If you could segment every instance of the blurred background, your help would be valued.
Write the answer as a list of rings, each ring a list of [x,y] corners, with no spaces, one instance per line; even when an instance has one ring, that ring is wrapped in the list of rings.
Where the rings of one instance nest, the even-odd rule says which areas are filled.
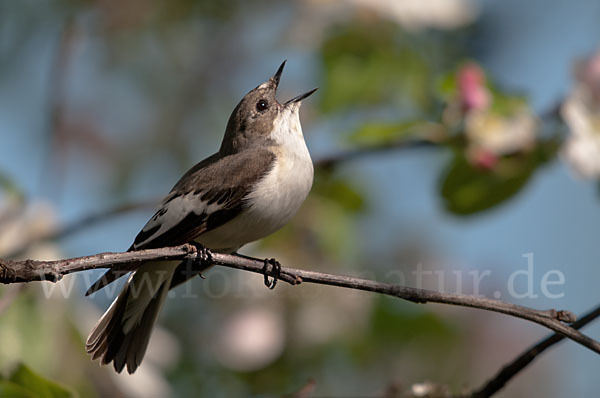
[[[126,250],[157,204],[186,169],[217,150],[230,112],[244,94],[271,76],[284,59],[288,60],[278,94],[281,102],[318,85],[320,91],[305,101],[301,111],[304,134],[317,168],[314,190],[293,222],[275,235],[241,250],[244,254],[276,258],[287,266],[351,275],[451,292],[475,293],[541,309],[558,308],[581,314],[598,304],[600,136],[600,1],[349,0],[167,1],[65,0],[49,2],[0,0],[0,257],[50,259]],[[85,336],[111,301],[103,291],[91,299],[82,294],[98,273],[78,273],[55,285],[40,283],[0,287],[0,372],[6,376],[15,371],[52,380],[84,396],[282,396],[314,381],[314,396],[365,397],[410,393],[415,383],[431,382],[454,394],[480,385],[523,350],[550,332],[538,326],[497,314],[439,305],[418,305],[376,295],[320,286],[279,286],[267,291],[260,276],[228,269],[217,269],[177,289],[164,307],[143,365],[134,375],[120,375],[91,361],[84,351]],[[563,342],[540,357],[497,395],[505,397],[595,396],[599,388],[600,357],[571,342]],[[599,324],[585,329],[591,337],[600,338]],[[557,282],[544,289],[543,280]]]

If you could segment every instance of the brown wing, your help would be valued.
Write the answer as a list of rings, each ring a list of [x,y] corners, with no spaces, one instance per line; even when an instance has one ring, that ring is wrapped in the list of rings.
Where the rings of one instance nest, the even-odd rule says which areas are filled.
[[[254,183],[270,170],[275,159],[275,155],[267,149],[256,149],[221,157],[214,155],[195,166],[182,177],[162,203],[162,207],[158,210],[137,235],[129,251],[180,245],[192,241],[202,234],[226,223],[234,218],[243,211],[247,194],[252,190]],[[85,295],[91,294],[129,272],[115,266],[89,288]]]

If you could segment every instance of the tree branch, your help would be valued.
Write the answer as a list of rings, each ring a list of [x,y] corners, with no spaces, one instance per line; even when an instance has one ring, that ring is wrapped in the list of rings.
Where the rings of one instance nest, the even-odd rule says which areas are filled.
[[[320,168],[327,169],[335,166],[341,163],[353,160],[364,156],[371,155],[394,150],[405,149],[436,148],[434,147],[440,147],[439,142],[429,139],[407,139],[391,142],[386,142],[377,145],[365,146],[326,156],[319,159],[314,162],[315,168]]]
[[[282,267],[278,273],[272,264],[265,264],[265,260],[239,255],[213,253],[207,250],[198,250],[195,245],[186,244],[181,246],[121,253],[102,253],[95,255],[55,261],[42,261],[28,260],[18,261],[0,260],[0,282],[4,284],[35,281],[47,281],[56,282],[64,275],[76,272],[100,268],[110,268],[118,265],[120,270],[135,270],[141,263],[151,260],[194,260],[199,270],[211,265],[219,265],[243,270],[278,278],[293,285],[303,283],[314,283],[379,293],[418,303],[440,303],[481,309],[501,313],[533,322],[546,327],[600,354],[600,343],[562,322],[575,322],[575,316],[568,311],[546,310],[537,310],[496,300],[465,295],[451,294],[351,277]]]
[[[538,356],[547,349],[559,342],[563,340],[565,336],[558,333],[555,333],[542,340],[525,351],[512,361],[503,367],[496,375],[477,390],[466,396],[470,398],[485,398],[490,397],[501,389],[515,376],[527,366]],[[600,305],[569,326],[574,329],[579,329],[586,325],[600,316]]]

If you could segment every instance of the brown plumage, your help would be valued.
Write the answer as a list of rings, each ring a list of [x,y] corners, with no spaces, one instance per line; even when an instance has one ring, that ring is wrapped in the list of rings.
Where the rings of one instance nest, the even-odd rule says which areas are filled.
[[[271,234],[285,224],[297,210],[310,190],[313,177],[312,163],[302,135],[298,114],[300,101],[315,90],[299,96],[282,105],[276,101],[275,94],[285,62],[273,77],[247,94],[235,108],[229,120],[223,142],[218,152],[194,166],[177,182],[158,210],[137,235],[129,251],[178,245],[190,242],[200,243],[215,251],[231,252],[250,242]],[[153,326],[169,289],[198,274],[189,272],[184,263],[159,261],[142,263],[131,275],[122,291],[93,329],[86,342],[86,351],[103,364],[113,363],[114,369],[120,373],[125,367],[132,374],[140,365],[145,353]],[[86,294],[91,294],[124,275],[126,271],[115,266],[89,288]]]

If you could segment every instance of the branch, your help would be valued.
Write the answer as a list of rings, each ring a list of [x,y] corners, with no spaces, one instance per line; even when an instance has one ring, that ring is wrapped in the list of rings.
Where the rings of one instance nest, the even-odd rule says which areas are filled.
[[[506,365],[491,379],[480,388],[467,396],[471,398],[486,398],[491,396],[501,389],[515,376],[534,360],[538,356],[547,349],[559,342],[563,340],[565,336],[558,333],[555,333],[542,340],[525,351],[512,361]],[[569,326],[574,329],[579,329],[586,325],[600,316],[600,305]]]
[[[546,310],[537,310],[496,300],[465,295],[450,294],[357,278],[282,267],[277,272],[276,267],[260,259],[238,255],[215,253],[205,250],[199,250],[190,243],[181,246],[121,253],[102,253],[95,255],[55,261],[40,261],[30,260],[18,261],[0,260],[0,283],[14,283],[34,281],[46,281],[57,282],[63,275],[86,270],[119,266],[120,270],[126,271],[135,270],[143,262],[153,260],[192,260],[197,264],[199,270],[212,265],[218,265],[234,268],[278,278],[294,286],[303,282],[321,284],[379,293],[418,303],[440,303],[480,309],[501,313],[533,322],[546,327],[600,354],[600,343],[563,323],[575,321],[574,315],[568,311]]]
[[[335,166],[341,163],[353,160],[365,156],[393,150],[406,149],[431,148],[439,147],[441,145],[437,141],[429,139],[410,139],[408,140],[400,140],[392,142],[385,142],[381,144],[362,147],[323,157],[314,162],[315,168],[327,169]]]

